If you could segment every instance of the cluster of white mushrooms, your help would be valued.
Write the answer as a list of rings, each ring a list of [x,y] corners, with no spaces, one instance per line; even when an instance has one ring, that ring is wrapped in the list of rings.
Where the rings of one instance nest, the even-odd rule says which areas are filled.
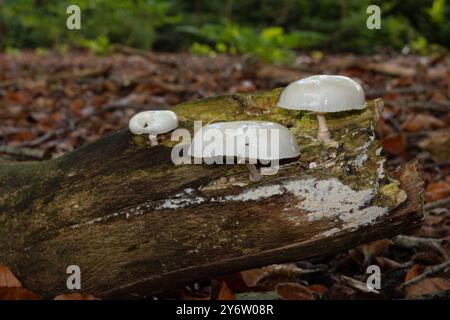
[[[299,157],[300,152],[297,143],[288,128],[274,122],[262,121],[233,121],[231,122],[220,122],[207,125],[196,133],[189,148],[188,155],[195,158],[202,158],[207,163],[206,159],[214,160],[220,158],[237,158],[238,163],[246,164],[249,172],[249,179],[254,182],[260,181],[265,174],[271,170],[259,171],[255,165],[258,161],[263,162],[293,158]],[[316,75],[293,82],[284,89],[276,105],[282,108],[301,111],[312,111],[317,116],[318,128],[317,140],[323,143],[328,143],[332,142],[324,114],[344,111],[364,109],[367,105],[362,87],[356,82],[348,77],[329,75]],[[132,117],[129,123],[129,130],[135,134],[148,134],[152,146],[158,145],[158,135],[172,131],[178,127],[178,121],[175,113],[167,110],[152,110],[138,113]],[[238,143],[232,148],[222,148],[231,140],[236,139],[240,136],[246,136],[249,130],[254,130],[257,134],[258,141],[264,139],[266,148],[261,148],[261,144],[256,148],[256,152],[251,152],[249,143],[244,144],[244,149],[240,148]],[[212,130],[219,131],[223,140],[214,140],[209,143],[203,143],[207,132]],[[277,135],[270,135],[271,130],[277,130]],[[271,146],[276,146],[277,150],[270,150]],[[215,150],[216,154],[212,154],[211,150]],[[264,136],[259,133],[264,132]]]

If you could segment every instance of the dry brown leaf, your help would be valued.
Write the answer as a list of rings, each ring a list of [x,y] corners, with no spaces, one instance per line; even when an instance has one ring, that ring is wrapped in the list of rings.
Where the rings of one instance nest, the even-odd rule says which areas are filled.
[[[266,273],[265,269],[263,268],[256,268],[258,269],[253,269],[247,270],[240,272],[241,277],[247,287],[253,287],[257,285],[258,283]]]
[[[0,290],[0,300],[41,300],[41,297],[40,297],[34,293],[24,288],[18,287],[1,287]]]
[[[361,246],[361,249],[364,256],[364,264],[366,265],[370,264],[371,261],[373,257],[385,254],[388,250],[390,246],[392,243],[392,241],[388,239],[380,239],[382,240],[377,240],[367,244]]]
[[[438,163],[448,161],[450,158],[450,130],[441,130],[429,133],[428,137],[423,139],[419,142],[419,146],[424,150],[428,151],[430,153],[433,160]]]
[[[32,103],[33,99],[29,92],[22,90],[21,91],[9,92],[7,93],[5,98],[5,102],[8,106],[15,105],[27,105],[31,103]]]
[[[70,294],[65,294],[59,295],[54,298],[54,300],[99,300],[99,299],[90,294],[82,293],[68,293]]]
[[[9,268],[3,265],[0,265],[0,287],[22,287],[22,285],[20,282],[10,270]]]
[[[390,153],[398,156],[401,157],[405,154],[406,150],[406,141],[405,137],[401,134],[397,134],[392,136],[384,138],[381,142],[382,144],[383,150]]]
[[[221,285],[217,298],[217,300],[235,300],[235,295],[231,289],[228,286],[224,280],[221,284]]]
[[[276,289],[278,293],[282,298],[282,299],[289,300],[313,300],[315,299],[313,294],[310,289],[307,288],[307,287],[297,283],[282,283],[278,285],[277,285]]]
[[[415,278],[420,275],[423,271],[424,267],[420,265],[416,264],[410,268],[405,276],[405,277],[404,281],[407,282],[414,278]]]
[[[283,264],[281,265],[271,265],[266,267],[255,269],[248,270],[241,272],[241,276],[245,283],[249,287],[253,287],[258,285],[262,280],[266,279],[271,276],[276,275],[284,275],[289,277],[292,276],[296,269],[298,269],[295,264]]]
[[[444,180],[431,183],[426,187],[425,194],[425,201],[427,202],[431,202],[446,198],[450,196],[450,177],[448,177]]]
[[[407,286],[405,290],[406,297],[410,298],[438,292],[448,290],[450,290],[450,281],[442,278],[434,277],[436,278],[426,278],[414,284]]]
[[[322,299],[328,293],[328,289],[324,286],[320,284],[315,284],[307,287],[309,291],[310,291],[316,296],[320,299]]]
[[[408,132],[416,132],[418,131],[434,129],[443,128],[446,126],[446,123],[440,119],[437,118],[431,115],[425,114],[417,114],[404,124],[403,129]]]

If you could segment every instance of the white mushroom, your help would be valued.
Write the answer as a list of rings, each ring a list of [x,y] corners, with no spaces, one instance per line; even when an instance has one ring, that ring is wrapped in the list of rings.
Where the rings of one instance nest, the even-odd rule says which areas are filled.
[[[167,110],[154,110],[150,111],[146,111],[138,113],[131,118],[129,122],[129,127],[130,131],[134,134],[141,134],[145,133],[149,134],[149,139],[152,146],[158,145],[157,135],[165,133],[173,130],[178,127],[178,122],[176,114],[174,112]]]
[[[262,162],[277,162],[282,159],[292,158],[296,157],[300,154],[298,146],[293,136],[289,130],[283,126],[273,122],[257,121],[237,121],[233,122],[221,122],[208,125],[198,130],[194,137],[190,147],[188,151],[188,155],[202,159],[208,164],[217,163],[221,164],[226,157],[226,163],[230,164],[230,159],[238,158],[238,163],[245,163],[250,174],[249,177],[251,181],[256,182],[262,179],[260,172],[255,165],[259,159]]]
[[[277,104],[280,107],[287,109],[313,111],[316,115],[318,121],[319,129],[317,139],[322,142],[331,142],[330,135],[324,114],[332,112],[338,112],[359,109],[365,109],[367,105],[362,87],[355,81],[347,77],[331,75],[316,75],[293,82],[286,87],[281,94]]]

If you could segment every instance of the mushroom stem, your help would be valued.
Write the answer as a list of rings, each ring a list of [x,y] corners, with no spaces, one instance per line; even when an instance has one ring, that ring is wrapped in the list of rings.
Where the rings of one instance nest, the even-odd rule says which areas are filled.
[[[246,166],[250,174],[249,175],[249,179],[253,182],[257,182],[261,180],[262,178],[261,174],[260,173],[254,164],[251,164],[247,163]]]
[[[321,142],[331,142],[330,133],[328,129],[325,117],[323,113],[316,113],[316,116],[318,121],[319,131],[318,129],[317,139]]]
[[[153,134],[149,134],[149,139],[152,147],[153,146],[157,146],[159,144],[158,142],[157,135]]]

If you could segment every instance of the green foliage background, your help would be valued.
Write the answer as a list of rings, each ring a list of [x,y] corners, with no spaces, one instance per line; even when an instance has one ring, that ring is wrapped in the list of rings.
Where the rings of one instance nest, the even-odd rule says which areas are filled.
[[[114,43],[145,49],[176,51],[187,49],[199,54],[213,54],[219,52],[251,54],[273,62],[284,62],[292,59],[294,50],[352,51],[358,53],[372,53],[386,49],[401,50],[406,48],[424,54],[434,50],[441,50],[450,46],[450,6],[447,0],[405,0],[401,1],[357,0],[196,0],[130,0],[126,1],[98,0],[0,0],[0,49],[9,50],[20,48],[83,47],[100,53],[107,52]],[[82,16],[82,30],[70,31],[66,29],[66,7],[71,4],[80,5]],[[380,5],[382,11],[381,30],[366,29],[367,7],[372,4]]]

